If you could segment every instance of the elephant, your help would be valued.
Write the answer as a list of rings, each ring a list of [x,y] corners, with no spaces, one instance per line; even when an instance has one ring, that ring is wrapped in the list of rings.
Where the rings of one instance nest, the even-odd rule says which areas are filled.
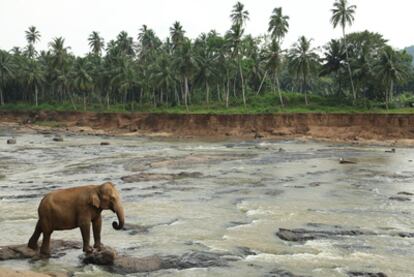
[[[34,250],[38,249],[37,243],[41,234],[43,233],[43,239],[40,251],[41,256],[50,256],[50,238],[53,231],[69,230],[71,229],[80,228],[83,241],[83,251],[87,253],[93,252],[93,248],[90,245],[90,227],[92,222],[94,242],[94,248],[99,249],[103,246],[101,242],[101,232],[102,222],[101,211],[110,209],[117,214],[118,222],[113,222],[112,225],[115,230],[122,230],[125,220],[124,210],[121,201],[121,197],[114,184],[108,182],[101,185],[93,185],[56,190],[51,192],[44,196],[39,205],[38,212],[39,219],[36,225],[35,230],[28,243],[28,247]]]

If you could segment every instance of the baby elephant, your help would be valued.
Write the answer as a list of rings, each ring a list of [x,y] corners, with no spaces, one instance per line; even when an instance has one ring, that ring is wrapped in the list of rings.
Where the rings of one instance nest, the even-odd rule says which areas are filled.
[[[40,253],[46,256],[50,256],[50,238],[53,231],[58,230],[67,230],[79,227],[83,238],[83,251],[89,253],[93,251],[90,245],[90,227],[92,222],[94,241],[94,247],[99,249],[102,245],[100,236],[102,223],[101,212],[108,209],[112,210],[117,215],[119,223],[115,222],[112,223],[114,229],[118,230],[122,230],[125,221],[123,208],[121,202],[120,196],[114,185],[109,182],[98,186],[94,185],[57,190],[49,193],[43,198],[39,206],[38,211],[39,218],[34,232],[28,243],[28,247],[34,250],[38,248],[37,242],[42,232],[43,234],[43,241],[41,247]]]

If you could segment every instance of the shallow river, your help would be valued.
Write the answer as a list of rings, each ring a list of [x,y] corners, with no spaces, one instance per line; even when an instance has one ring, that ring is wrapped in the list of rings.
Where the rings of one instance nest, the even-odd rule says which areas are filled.
[[[284,272],[306,276],[357,276],[358,272],[384,273],[390,276],[414,276],[414,237],[414,208],[413,197],[408,194],[414,192],[414,149],[397,148],[396,153],[385,153],[386,148],[371,146],[356,146],[309,142],[226,142],[170,141],[139,138],[80,136],[64,136],[64,142],[53,142],[51,136],[38,134],[19,134],[12,130],[0,130],[0,245],[26,243],[33,231],[37,218],[37,206],[43,194],[54,189],[94,183],[99,184],[111,179],[122,194],[127,223],[138,224],[148,228],[148,232],[114,231],[110,223],[117,217],[110,211],[104,211],[103,242],[125,254],[140,257],[155,255],[180,255],[193,251],[203,251],[233,255],[227,266],[179,270],[173,269],[154,272],[149,276],[276,276]],[[72,271],[76,276],[100,276],[111,275],[98,266],[81,266],[79,259],[82,250],[71,250],[65,256],[37,262],[17,261],[0,262],[0,266],[37,271]],[[141,173],[202,173],[181,178],[124,183],[120,177]],[[280,228],[301,230],[316,237],[295,242],[282,239],[276,235]],[[53,233],[52,239],[81,240],[80,230]],[[17,138],[17,145],[6,145],[5,140],[14,134]],[[358,164],[339,164],[339,158],[354,160]],[[110,141],[110,146],[99,146],[102,141]]]

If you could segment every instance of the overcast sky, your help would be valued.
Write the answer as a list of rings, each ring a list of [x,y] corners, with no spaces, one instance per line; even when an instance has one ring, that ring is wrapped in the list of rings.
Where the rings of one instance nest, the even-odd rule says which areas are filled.
[[[0,48],[9,50],[14,46],[26,46],[24,31],[31,25],[35,25],[41,33],[42,38],[38,48],[46,49],[49,41],[54,37],[63,36],[74,53],[81,54],[88,52],[87,37],[94,30],[99,31],[104,38],[106,42],[115,37],[123,29],[136,39],[139,28],[145,23],[163,39],[168,35],[169,28],[176,19],[181,22],[189,37],[194,38],[199,34],[214,29],[221,33],[229,29],[231,23],[229,17],[230,11],[236,0],[0,0]],[[269,17],[274,7],[279,6],[283,7],[284,13],[290,17],[290,28],[289,33],[285,40],[285,46],[290,46],[301,34],[314,39],[315,46],[323,45],[332,38],[341,36],[339,30],[334,31],[330,23],[331,11],[333,0],[242,0],[250,14],[250,20],[247,25],[247,32],[257,36],[266,32]],[[350,31],[361,31],[366,29],[381,33],[389,40],[391,45],[397,48],[403,48],[414,44],[414,15],[414,0],[351,0],[357,7],[356,22]]]

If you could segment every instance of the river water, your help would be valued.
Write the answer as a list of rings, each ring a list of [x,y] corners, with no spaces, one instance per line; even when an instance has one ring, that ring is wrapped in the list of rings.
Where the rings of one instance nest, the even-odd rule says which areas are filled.
[[[110,180],[115,183],[122,196],[128,223],[149,227],[147,232],[114,231],[110,223],[117,217],[109,211],[105,211],[102,238],[104,244],[114,247],[122,253],[138,257],[157,255],[179,255],[193,251],[209,251],[239,256],[224,267],[196,268],[184,270],[164,270],[150,273],[150,276],[280,276],[270,272],[286,272],[306,276],[351,276],[352,272],[382,272],[390,276],[414,276],[414,238],[405,237],[400,234],[414,232],[414,206],[410,195],[402,192],[414,193],[414,149],[398,148],[396,153],[386,153],[384,147],[342,145],[325,143],[288,141],[283,142],[243,141],[209,142],[160,140],[141,138],[84,136],[64,136],[64,142],[53,142],[50,135],[18,133],[10,129],[2,129],[0,135],[0,245],[26,243],[33,231],[37,218],[37,207],[43,194],[54,189],[89,184],[98,184]],[[76,276],[111,276],[99,266],[80,265],[81,250],[70,250],[65,256],[37,262],[17,261],[0,262],[0,265],[24,270],[73,272]],[[181,178],[124,183],[120,177],[141,173],[163,173],[198,172],[194,178]],[[325,232],[323,237],[295,242],[283,240],[276,235],[280,228]],[[80,230],[54,232],[51,239],[81,240]],[[340,235],[337,230],[362,231],[359,235]],[[19,142],[15,145],[6,145],[5,140],[14,134]],[[353,160],[357,164],[339,164],[339,158]],[[396,196],[404,196],[406,201],[391,200]],[[102,141],[110,141],[110,146],[99,146]]]

